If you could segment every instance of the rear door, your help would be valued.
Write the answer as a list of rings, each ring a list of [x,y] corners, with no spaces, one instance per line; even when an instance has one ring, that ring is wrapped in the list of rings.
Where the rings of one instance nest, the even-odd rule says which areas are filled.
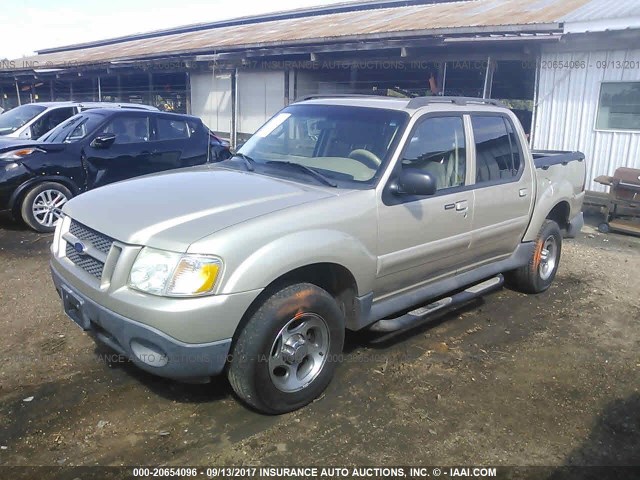
[[[150,142],[151,128],[149,114],[145,112],[124,112],[114,115],[92,138],[102,134],[110,133],[116,136],[114,143],[107,148],[96,148],[91,146],[89,140],[85,146],[83,160],[86,166],[87,174],[87,188],[94,188],[118,181],[149,173],[150,167],[152,142]]]
[[[439,277],[455,273],[456,269],[468,261],[468,252],[471,239],[471,222],[473,215],[473,191],[467,187],[469,180],[468,136],[464,126],[463,115],[426,114],[416,123],[390,178],[390,185],[404,168],[417,168],[429,173],[436,179],[438,189],[435,195],[426,197],[396,195],[384,189],[379,207],[378,270],[376,297],[392,294],[402,289],[435,280]]]
[[[516,133],[515,124],[507,114],[483,113],[470,114],[470,123],[472,128],[475,163],[474,213],[472,227],[471,251],[473,255],[473,261],[465,267],[469,268],[510,256],[520,242],[529,222],[534,197],[532,172],[526,163],[520,135]]]
[[[153,115],[154,137],[150,170],[154,172],[203,164],[207,162],[208,135],[202,122],[192,118],[178,115]]]

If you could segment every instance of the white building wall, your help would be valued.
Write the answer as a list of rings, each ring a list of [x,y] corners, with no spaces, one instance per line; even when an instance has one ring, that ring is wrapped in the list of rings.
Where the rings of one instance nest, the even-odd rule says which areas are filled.
[[[587,179],[586,190],[605,191],[604,187],[594,182],[594,178],[600,175],[612,175],[616,168],[624,166],[634,168],[640,168],[640,132],[614,131],[599,131],[595,129],[601,83],[609,81],[640,81],[640,70],[637,66],[640,61],[640,49],[563,52],[546,51],[542,53],[540,66],[536,116],[534,130],[534,149],[579,150],[585,153],[587,162]],[[628,61],[631,66],[635,63],[635,68],[626,69],[613,67],[607,68],[598,68],[598,62]],[[568,68],[553,65],[554,61],[568,65]],[[586,68],[579,68],[583,60]]]
[[[252,134],[272,116],[285,106],[285,71],[248,71],[240,70],[237,77],[238,99],[238,133],[248,135]]]
[[[222,133],[227,136],[231,133],[232,110],[231,83],[231,73],[225,73],[221,72],[217,73],[212,72],[210,73],[194,73],[190,75],[191,85],[191,110],[193,115],[200,117],[207,126],[213,131]]]

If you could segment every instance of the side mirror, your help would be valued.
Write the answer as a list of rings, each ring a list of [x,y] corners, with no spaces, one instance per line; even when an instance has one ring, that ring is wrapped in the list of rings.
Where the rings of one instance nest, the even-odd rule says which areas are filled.
[[[92,140],[90,146],[97,149],[105,149],[110,147],[115,141],[116,135],[112,133],[108,133],[104,134],[101,134]]]
[[[395,183],[393,190],[394,194],[403,195],[428,196],[436,194],[437,186],[435,179],[428,173],[414,168],[407,168],[402,170],[401,174]]]

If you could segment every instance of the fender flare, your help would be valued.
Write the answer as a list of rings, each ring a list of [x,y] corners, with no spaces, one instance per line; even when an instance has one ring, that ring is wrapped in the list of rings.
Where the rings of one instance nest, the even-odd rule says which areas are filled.
[[[31,178],[23,183],[14,190],[9,200],[9,209],[15,213],[16,209],[19,208],[20,201],[23,195],[30,189],[38,184],[46,182],[53,182],[62,184],[72,192],[73,196],[77,196],[80,192],[80,188],[72,180],[67,177],[56,175],[43,175]]]
[[[232,293],[265,288],[279,278],[299,268],[317,264],[327,263],[339,265],[349,271],[355,280],[358,295],[366,294],[373,290],[373,279],[375,279],[377,259],[360,241],[340,231],[324,229],[314,229],[285,235],[262,246],[247,257],[228,274],[223,281],[221,293]]]
[[[542,225],[554,208],[563,203],[567,203],[570,209],[574,196],[574,189],[570,182],[565,180],[559,183],[552,183],[543,191],[537,195],[536,202],[530,223],[523,238],[522,242],[535,241]]]

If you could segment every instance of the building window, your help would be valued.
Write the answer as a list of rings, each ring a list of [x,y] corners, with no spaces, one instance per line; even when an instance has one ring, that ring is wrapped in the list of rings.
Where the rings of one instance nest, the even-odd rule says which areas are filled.
[[[597,130],[631,130],[640,131],[640,82],[614,82],[610,83],[602,83],[601,87],[596,126]]]

